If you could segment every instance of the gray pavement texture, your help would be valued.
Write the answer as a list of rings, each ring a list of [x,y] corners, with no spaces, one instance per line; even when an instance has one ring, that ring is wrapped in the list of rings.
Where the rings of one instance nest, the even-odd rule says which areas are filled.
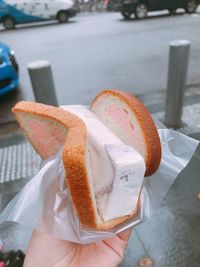
[[[9,101],[4,97],[4,105],[0,107],[0,120],[1,124],[0,143],[0,150],[8,146],[12,147],[17,144],[22,144],[26,141],[20,130],[18,130],[15,123],[9,123],[15,121],[8,111],[9,107],[19,99],[33,99],[30,87],[26,66],[31,61],[43,58],[48,59],[52,62],[58,97],[60,104],[88,103],[98,90],[107,87],[118,87],[136,94],[148,108],[159,127],[164,127],[162,119],[164,115],[163,111],[165,107],[165,92],[167,64],[168,43],[171,39],[184,38],[192,40],[192,46],[189,77],[189,84],[199,84],[199,67],[200,62],[198,58],[200,54],[199,25],[200,16],[178,15],[171,18],[167,16],[150,19],[146,21],[134,21],[126,22],[121,19],[119,14],[103,14],[94,16],[74,18],[74,22],[65,25],[49,24],[45,26],[29,27],[22,27],[13,32],[0,31],[1,40],[8,43],[16,49],[19,59],[21,68],[22,88],[9,96]],[[197,199],[197,195],[200,191],[200,145],[191,162],[179,176],[164,200],[161,206],[148,221],[134,229],[126,252],[125,258],[119,267],[131,267],[138,266],[138,260],[144,257],[149,257],[155,260],[155,267],[200,267],[200,203]],[[184,127],[179,130],[200,140],[200,93],[199,86],[187,86],[183,114]],[[12,223],[5,223],[0,226],[0,237],[4,240],[5,250],[22,248],[25,252],[31,235],[31,229]],[[121,33],[122,38],[117,38]],[[78,64],[75,58],[79,58]]]

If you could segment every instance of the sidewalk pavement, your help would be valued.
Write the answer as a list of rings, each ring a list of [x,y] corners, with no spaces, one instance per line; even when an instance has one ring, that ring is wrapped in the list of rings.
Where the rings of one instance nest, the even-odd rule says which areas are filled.
[[[120,267],[131,267],[138,266],[138,260],[145,257],[150,257],[155,261],[154,266],[159,267],[199,267],[200,261],[200,248],[199,244],[200,236],[200,229],[199,225],[200,219],[200,201],[197,200],[197,195],[200,191],[200,146],[199,146],[191,162],[179,176],[167,195],[162,205],[149,220],[135,229],[130,239],[124,260]],[[2,130],[4,127],[4,132],[0,137],[0,154],[4,154],[10,145],[9,152],[12,156],[15,149],[20,149],[21,157],[23,164],[23,172],[22,177],[31,176],[38,168],[40,160],[25,139],[21,131],[17,128],[16,123],[12,122],[9,127],[5,124],[1,125]],[[183,114],[184,127],[178,130],[188,135],[200,140],[200,88],[197,86],[192,86],[187,89],[184,105]],[[0,226],[0,238],[2,238],[6,249],[21,249],[25,250],[31,234],[31,230],[12,223],[6,223]],[[165,91],[160,91],[155,93],[142,95],[138,96],[143,103],[147,106],[159,128],[166,128],[163,122],[165,102]],[[8,166],[4,168],[4,173],[6,169],[7,176],[19,174],[19,166],[18,161],[12,163],[12,171],[10,170],[11,166],[4,156],[4,164]],[[12,129],[11,124],[14,125]]]

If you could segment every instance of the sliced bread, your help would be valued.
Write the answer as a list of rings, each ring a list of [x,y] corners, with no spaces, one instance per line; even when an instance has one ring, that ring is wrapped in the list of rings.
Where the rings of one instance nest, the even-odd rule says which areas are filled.
[[[37,103],[23,101],[16,104],[12,110],[13,111],[20,126],[24,131],[29,141],[42,158],[45,159],[55,154],[63,147],[63,160],[67,176],[67,182],[74,206],[83,225],[96,228],[97,224],[97,213],[94,206],[94,202],[87,174],[86,159],[86,152],[87,132],[86,127],[83,121],[73,114],[67,111],[55,107]]]
[[[137,161],[140,166],[140,178],[137,194],[131,197],[130,190],[126,188],[126,184],[116,188],[116,192],[110,199],[109,209],[104,217],[101,214],[104,208],[102,204],[107,193],[105,186],[103,188],[101,179],[107,179],[99,174],[99,183],[95,191],[94,175],[94,171],[91,175],[91,165],[96,166],[101,163],[97,162],[100,156],[94,158],[94,154],[90,153],[92,150],[99,153],[104,147],[104,143],[120,145],[123,144],[121,140],[114,136],[101,122],[95,119],[95,115],[91,115],[91,119],[87,120],[87,127],[83,120],[84,116],[79,117],[73,114],[79,114],[76,110],[68,108],[63,109],[36,103],[23,101],[16,104],[13,110],[17,120],[24,131],[27,137],[33,146],[44,160],[55,154],[62,148],[62,156],[67,179],[66,180],[72,200],[72,201],[82,225],[90,228],[106,230],[115,226],[133,216],[138,211],[138,200],[145,169],[141,156],[135,151],[129,151],[133,157],[131,164],[137,167]],[[117,200],[122,201],[117,197],[122,192],[124,203],[126,207],[128,202],[129,212],[122,216],[114,216],[119,213],[117,206]],[[94,121],[95,127],[99,127],[99,132],[97,136],[94,130]],[[110,181],[107,186],[109,189],[114,181]],[[87,130],[91,121],[92,131]],[[106,216],[113,219],[104,220]],[[101,130],[106,134],[103,138]],[[105,161],[106,154],[101,158]],[[130,158],[127,165],[130,166]],[[101,141],[96,140],[98,136]],[[103,194],[102,193],[101,187],[104,189]],[[135,192],[135,187],[132,191]],[[106,165],[101,167],[105,168]]]
[[[126,144],[132,146],[142,155],[145,160],[146,166],[146,176],[152,175],[158,168],[161,160],[161,146],[159,136],[156,127],[152,118],[150,114],[144,105],[133,95],[129,93],[117,90],[104,90],[99,94],[95,97],[90,107],[90,109],[108,128]]]

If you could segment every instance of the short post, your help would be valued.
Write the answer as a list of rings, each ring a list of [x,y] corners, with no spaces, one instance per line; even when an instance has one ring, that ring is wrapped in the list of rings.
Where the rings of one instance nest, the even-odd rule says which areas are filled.
[[[165,125],[169,127],[176,128],[180,128],[181,126],[182,108],[183,110],[184,94],[186,85],[188,68],[189,59],[189,55],[191,43],[186,40],[178,40],[170,42],[169,62],[168,67],[167,95],[166,100],[166,109],[164,121]]]
[[[58,102],[57,99],[55,89],[52,72],[51,70],[51,66],[50,62],[45,60],[40,60],[42,61],[36,61],[29,64],[28,65],[28,70],[30,77],[35,98],[36,101],[42,103],[55,106],[58,106]]]

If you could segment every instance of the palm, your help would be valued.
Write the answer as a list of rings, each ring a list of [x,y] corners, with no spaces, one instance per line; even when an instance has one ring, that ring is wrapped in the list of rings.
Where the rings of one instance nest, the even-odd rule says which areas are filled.
[[[74,258],[70,265],[68,266],[73,267],[77,266],[86,267],[84,266],[91,267],[97,266],[106,267],[116,267],[121,261],[123,257],[124,249],[126,245],[126,243],[121,239],[117,236],[116,236],[112,238],[95,244],[85,245],[77,245],[75,244],[73,248]]]
[[[87,245],[82,245],[66,241],[61,240],[42,234],[38,232],[35,232],[29,246],[28,252],[25,261],[24,267],[30,267],[34,266],[41,267],[95,267],[101,266],[102,267],[116,267],[120,263],[123,258],[124,250],[127,244],[129,235],[130,235],[130,230],[114,237],[101,242]]]

